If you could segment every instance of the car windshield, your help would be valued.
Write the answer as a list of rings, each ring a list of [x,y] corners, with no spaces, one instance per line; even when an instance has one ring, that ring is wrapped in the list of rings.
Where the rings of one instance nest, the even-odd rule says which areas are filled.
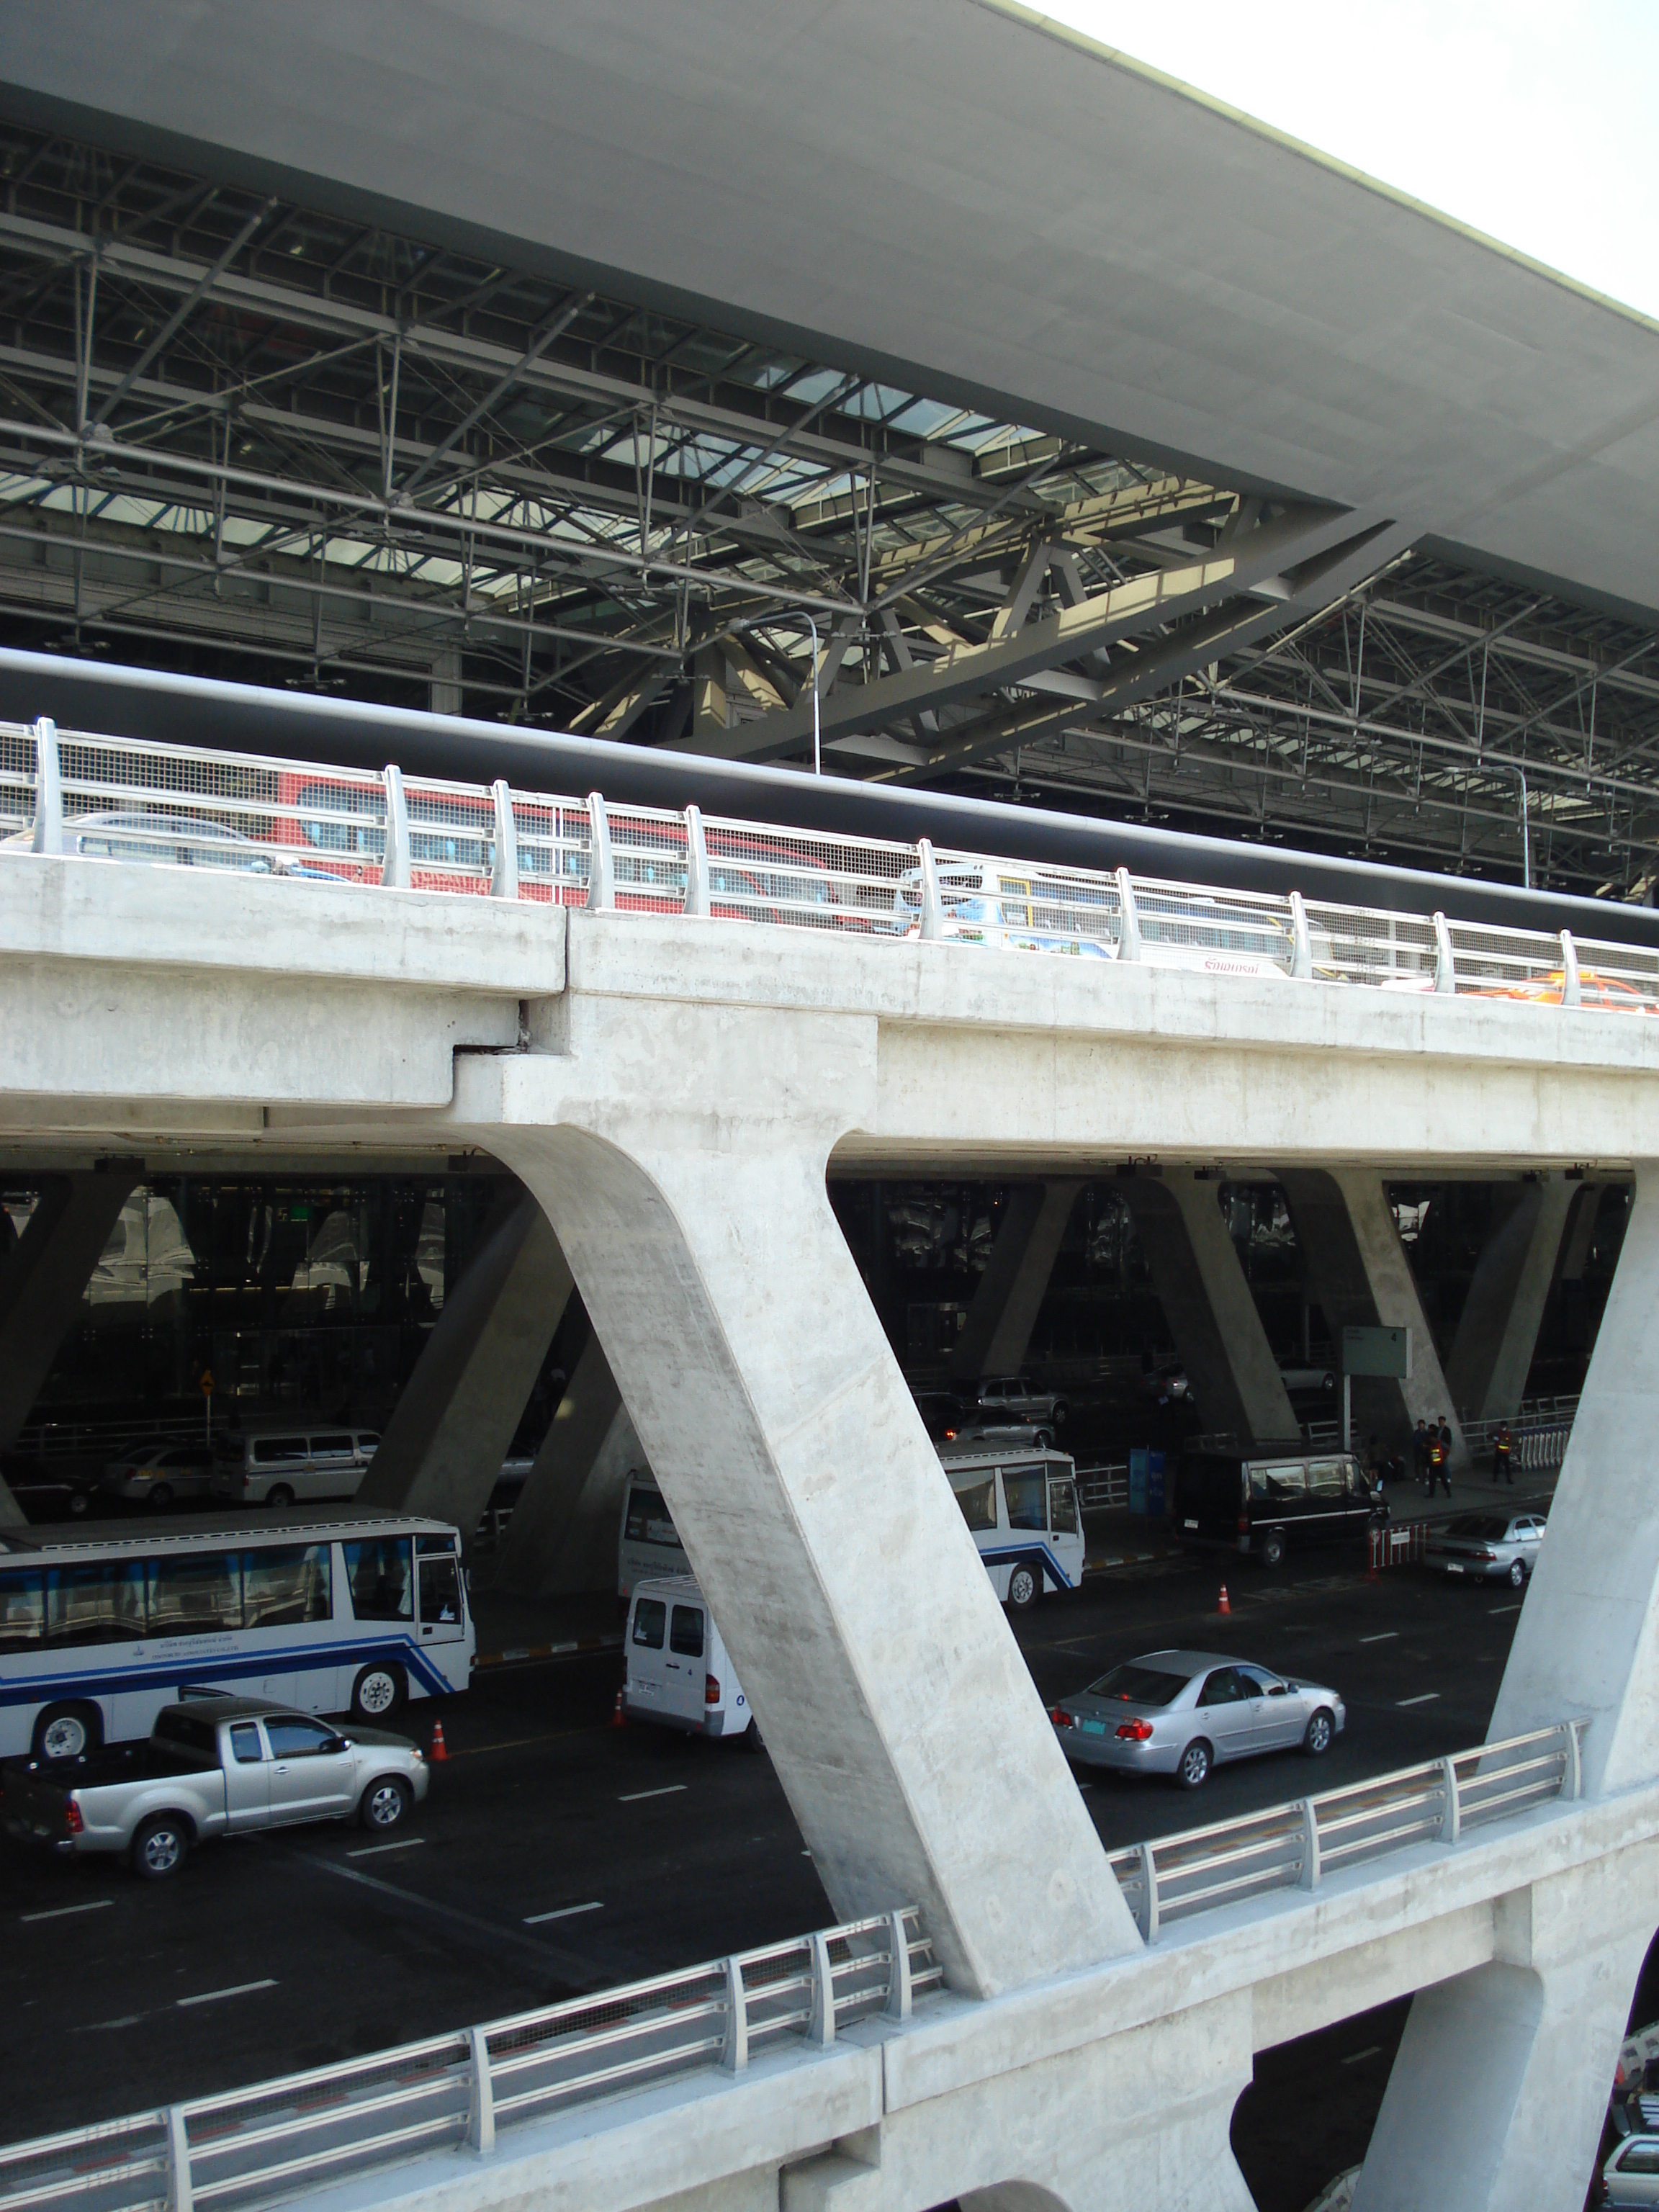
[[[1453,1519],[1448,1525],[1447,1533],[1454,1536],[1477,1538],[1491,1540],[1503,1540],[1508,1533],[1509,1522],[1505,1519],[1482,1514],[1467,1514]]]
[[[1170,1705],[1190,1679],[1186,1674],[1171,1671],[1144,1662],[1127,1662],[1118,1666],[1091,1685],[1087,1694],[1139,1705],[1160,1706]]]

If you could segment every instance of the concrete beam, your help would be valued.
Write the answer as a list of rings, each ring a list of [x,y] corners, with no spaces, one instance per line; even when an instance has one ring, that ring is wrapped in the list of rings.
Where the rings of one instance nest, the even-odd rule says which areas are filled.
[[[1068,1180],[1017,1186],[1009,1193],[1004,1218],[963,1329],[951,1352],[952,1380],[966,1385],[987,1376],[1015,1374],[1023,1362],[1081,1182]]]
[[[106,1171],[67,1174],[47,1181],[24,1232],[0,1263],[0,1453],[10,1448],[43,1387],[60,1346],[74,1323],[88,1283],[139,1176],[138,1163],[125,1163]],[[17,1522],[22,1518],[3,1483],[0,1483],[0,1522]]]
[[[470,1263],[455,1285],[447,1285],[443,1309],[388,1421],[356,1498],[359,1504],[380,1510],[429,1515],[454,1523],[469,1546],[571,1292],[573,1279],[544,1214],[530,1194],[509,1185],[492,1209]]]
[[[1171,1169],[1160,1179],[1141,1176],[1123,1179],[1114,1186],[1133,1218],[1166,1320],[1182,1359],[1206,1430],[1229,1432],[1249,1444],[1297,1439],[1300,1427],[1218,1201],[1218,1184],[1186,1169]]]
[[[1381,1177],[1375,1170],[1342,1167],[1328,1169],[1285,1168],[1280,1176],[1313,1293],[1338,1348],[1346,1326],[1407,1327],[1412,1332],[1413,1376],[1403,1382],[1357,1377],[1352,1383],[1353,1428],[1357,1441],[1376,1433],[1387,1449],[1407,1453],[1415,1422],[1445,1418],[1452,1429],[1452,1467],[1467,1467],[1468,1455],[1460,1423]]]
[[[496,1586],[522,1595],[567,1595],[617,1589],[619,1516],[628,1477],[649,1465],[596,1334],[590,1336],[515,1504],[496,1571]]]
[[[1534,1182],[1519,1186],[1477,1262],[1445,1369],[1447,1384],[1461,1418],[1472,1423],[1512,1417],[1518,1412],[1537,1337],[1577,1186],[1553,1173]]]

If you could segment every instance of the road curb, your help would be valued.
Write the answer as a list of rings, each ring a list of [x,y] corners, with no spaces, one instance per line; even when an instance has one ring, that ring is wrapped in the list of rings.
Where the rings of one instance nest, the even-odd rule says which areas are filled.
[[[499,1652],[475,1655],[474,1672],[558,1656],[571,1656],[622,1649],[623,1638],[620,1632],[611,1635],[506,1649]]]

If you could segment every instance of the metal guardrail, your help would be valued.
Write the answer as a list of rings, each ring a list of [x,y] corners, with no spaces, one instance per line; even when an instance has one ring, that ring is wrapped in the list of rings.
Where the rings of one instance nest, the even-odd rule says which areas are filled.
[[[1523,1401],[1517,1413],[1509,1420],[1515,1471],[1538,1472],[1561,1465],[1579,1402],[1577,1395],[1561,1395]],[[1463,1439],[1473,1461],[1488,1463],[1500,1420],[1463,1423]],[[1305,1424],[1303,1432],[1310,1449],[1339,1448],[1340,1423],[1332,1421]]]
[[[1470,1829],[1556,1800],[1575,1801],[1581,1794],[1579,1722],[1568,1722],[1281,1807],[1113,1853],[1111,1866],[1146,1942],[1154,1942],[1163,1927],[1194,1914],[1284,1888],[1317,1890],[1328,1872],[1428,1840],[1455,1844]]]
[[[393,765],[382,774],[86,733],[63,733],[47,720],[0,726],[0,848],[638,912],[652,912],[1056,952],[1246,976],[1273,975],[1417,993],[1504,998],[1560,1006],[1659,1013],[1659,950],[1279,895],[1190,885],[1115,872],[1074,869],[881,840],[830,836],[747,822],[609,804],[597,793],[580,798],[406,777]]]
[[[755,2053],[791,2045],[826,2049],[852,2021],[908,2018],[914,1998],[944,1979],[913,1907],[581,1999],[233,2092],[0,2149],[0,2204],[9,2212],[195,2212],[198,2207],[246,2208],[398,2162],[421,2152],[465,2146],[488,2155],[503,2131],[702,2069],[741,2074]]]
[[[1128,1508],[1129,1502],[1129,1469],[1127,1464],[1110,1464],[1097,1468],[1075,1469],[1081,1510],[1086,1511]]]

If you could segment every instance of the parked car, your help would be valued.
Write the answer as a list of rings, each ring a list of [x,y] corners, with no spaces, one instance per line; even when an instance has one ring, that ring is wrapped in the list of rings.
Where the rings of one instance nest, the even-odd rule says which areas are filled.
[[[1183,1452],[1176,1474],[1171,1516],[1177,1535],[1185,1545],[1221,1545],[1243,1553],[1255,1553],[1269,1567],[1279,1565],[1289,1545],[1352,1540],[1387,1523],[1392,1514],[1379,1482],[1374,1485],[1352,1454],[1291,1449],[1253,1453],[1206,1448]]]
[[[266,1504],[281,1508],[301,1499],[349,1498],[355,1495],[380,1440],[377,1431],[317,1422],[308,1425],[284,1424],[233,1430],[216,1439],[212,1494],[241,1504]]]
[[[1460,1515],[1429,1534],[1425,1542],[1425,1564],[1431,1571],[1453,1577],[1487,1581],[1507,1581],[1515,1589],[1523,1588],[1534,1571],[1546,1531],[1545,1517],[1536,1513],[1511,1514],[1474,1512]]]
[[[1161,1402],[1186,1401],[1191,1395],[1189,1379],[1183,1364],[1177,1361],[1164,1360],[1157,1364],[1141,1377],[1141,1389],[1146,1395]]]
[[[1340,1371],[1334,1362],[1317,1360],[1281,1362],[1279,1370],[1282,1382],[1287,1392],[1318,1391],[1323,1393],[1334,1393],[1340,1382]]]
[[[1040,1388],[1018,1376],[983,1379],[975,1396],[973,1411],[981,1415],[1029,1423],[1054,1429],[1064,1425],[1070,1410],[1064,1396]]]
[[[1217,1765],[1276,1749],[1298,1748],[1312,1757],[1322,1755],[1346,1724],[1346,1704],[1334,1689],[1285,1677],[1261,1666],[1212,1652],[1174,1650],[1154,1652],[1122,1663],[1050,1709],[1050,1720],[1065,1755],[1074,1764],[1170,1776],[1186,1790],[1200,1788]]]
[[[399,1735],[356,1725],[344,1735],[318,1717],[264,1700],[187,1692],[158,1713],[149,1741],[48,1765],[38,1760],[12,1762],[4,1771],[4,1823],[10,1836],[67,1853],[125,1853],[136,1874],[151,1881],[174,1874],[196,1844],[224,1836],[318,1820],[356,1818],[374,1832],[390,1832],[427,1793],[430,1773],[422,1751]]]
[[[1659,2134],[1632,2135],[1617,2146],[1601,2170],[1599,2204],[1611,2208],[1650,2207],[1659,2203]]]
[[[1006,1417],[982,1413],[964,1415],[945,1429],[940,1441],[945,1443],[1000,1445],[1006,1444],[1019,1448],[1048,1449],[1054,1441],[1048,1427]]]
[[[106,1463],[98,1488],[103,1494],[147,1504],[158,1510],[167,1510],[179,1499],[205,1498],[209,1493],[214,1473],[213,1454],[204,1441],[192,1444],[177,1443],[139,1444]]]

